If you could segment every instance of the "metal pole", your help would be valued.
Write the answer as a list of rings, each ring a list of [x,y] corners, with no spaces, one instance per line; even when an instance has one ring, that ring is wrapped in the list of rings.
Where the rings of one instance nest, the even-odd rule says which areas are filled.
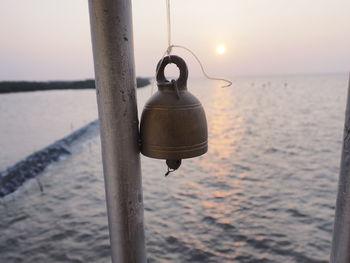
[[[146,255],[144,237],[142,188],[138,139],[139,139],[137,108],[135,90],[136,83],[134,69],[133,40],[131,6],[131,0],[89,0],[90,21],[96,81],[96,89],[101,132],[102,154],[108,216],[112,256],[112,262],[146,262]]]
[[[338,190],[338,194],[336,204],[335,222],[334,223],[331,257],[330,263],[346,263],[350,262],[350,76],[349,78],[349,85],[344,129],[343,144]]]

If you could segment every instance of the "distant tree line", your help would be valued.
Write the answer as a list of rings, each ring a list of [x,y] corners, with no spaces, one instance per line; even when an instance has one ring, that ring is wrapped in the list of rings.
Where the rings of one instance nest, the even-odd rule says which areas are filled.
[[[91,79],[87,80],[77,81],[51,81],[47,82],[15,81],[6,81],[0,82],[0,93],[24,92],[36,91],[51,90],[55,90],[78,89],[95,89],[95,81]],[[143,78],[137,77],[137,86],[138,88],[146,86],[150,84],[149,78]]]

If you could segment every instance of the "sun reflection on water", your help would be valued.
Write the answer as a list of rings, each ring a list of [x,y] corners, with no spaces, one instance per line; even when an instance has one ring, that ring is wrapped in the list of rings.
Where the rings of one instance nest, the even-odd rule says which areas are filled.
[[[236,98],[234,90],[223,89],[219,86],[217,86],[211,90],[209,106],[209,110],[207,115],[209,126],[209,154],[214,156],[216,160],[226,160],[231,158],[236,150],[239,139],[240,141],[240,136],[239,132],[243,123],[243,118],[236,113],[233,117],[231,114],[237,112],[234,109],[236,105]]]

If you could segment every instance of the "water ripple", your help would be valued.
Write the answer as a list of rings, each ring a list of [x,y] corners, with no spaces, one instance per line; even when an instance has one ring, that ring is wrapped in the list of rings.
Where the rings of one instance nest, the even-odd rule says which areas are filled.
[[[164,178],[165,165],[163,161],[141,157],[142,162],[147,248],[149,262],[268,262],[301,263],[328,262],[336,192],[336,180],[338,172],[345,101],[340,94],[346,95],[346,77],[327,76],[238,79],[232,88],[225,89],[198,80],[191,91],[199,97],[205,106],[209,127],[209,152],[199,158],[184,160],[181,169]],[[15,192],[0,200],[0,262],[110,262],[110,251],[98,129],[97,126],[89,138],[76,143],[71,154],[64,159],[47,167],[39,177],[42,189],[35,180],[30,180]],[[148,96],[150,92],[146,91],[137,97]]]

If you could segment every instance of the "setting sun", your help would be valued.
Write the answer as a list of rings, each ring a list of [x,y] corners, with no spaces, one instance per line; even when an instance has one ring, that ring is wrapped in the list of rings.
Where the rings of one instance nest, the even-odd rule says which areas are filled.
[[[223,55],[225,53],[226,49],[227,48],[223,45],[221,44],[217,46],[216,49],[216,53],[220,55]]]

